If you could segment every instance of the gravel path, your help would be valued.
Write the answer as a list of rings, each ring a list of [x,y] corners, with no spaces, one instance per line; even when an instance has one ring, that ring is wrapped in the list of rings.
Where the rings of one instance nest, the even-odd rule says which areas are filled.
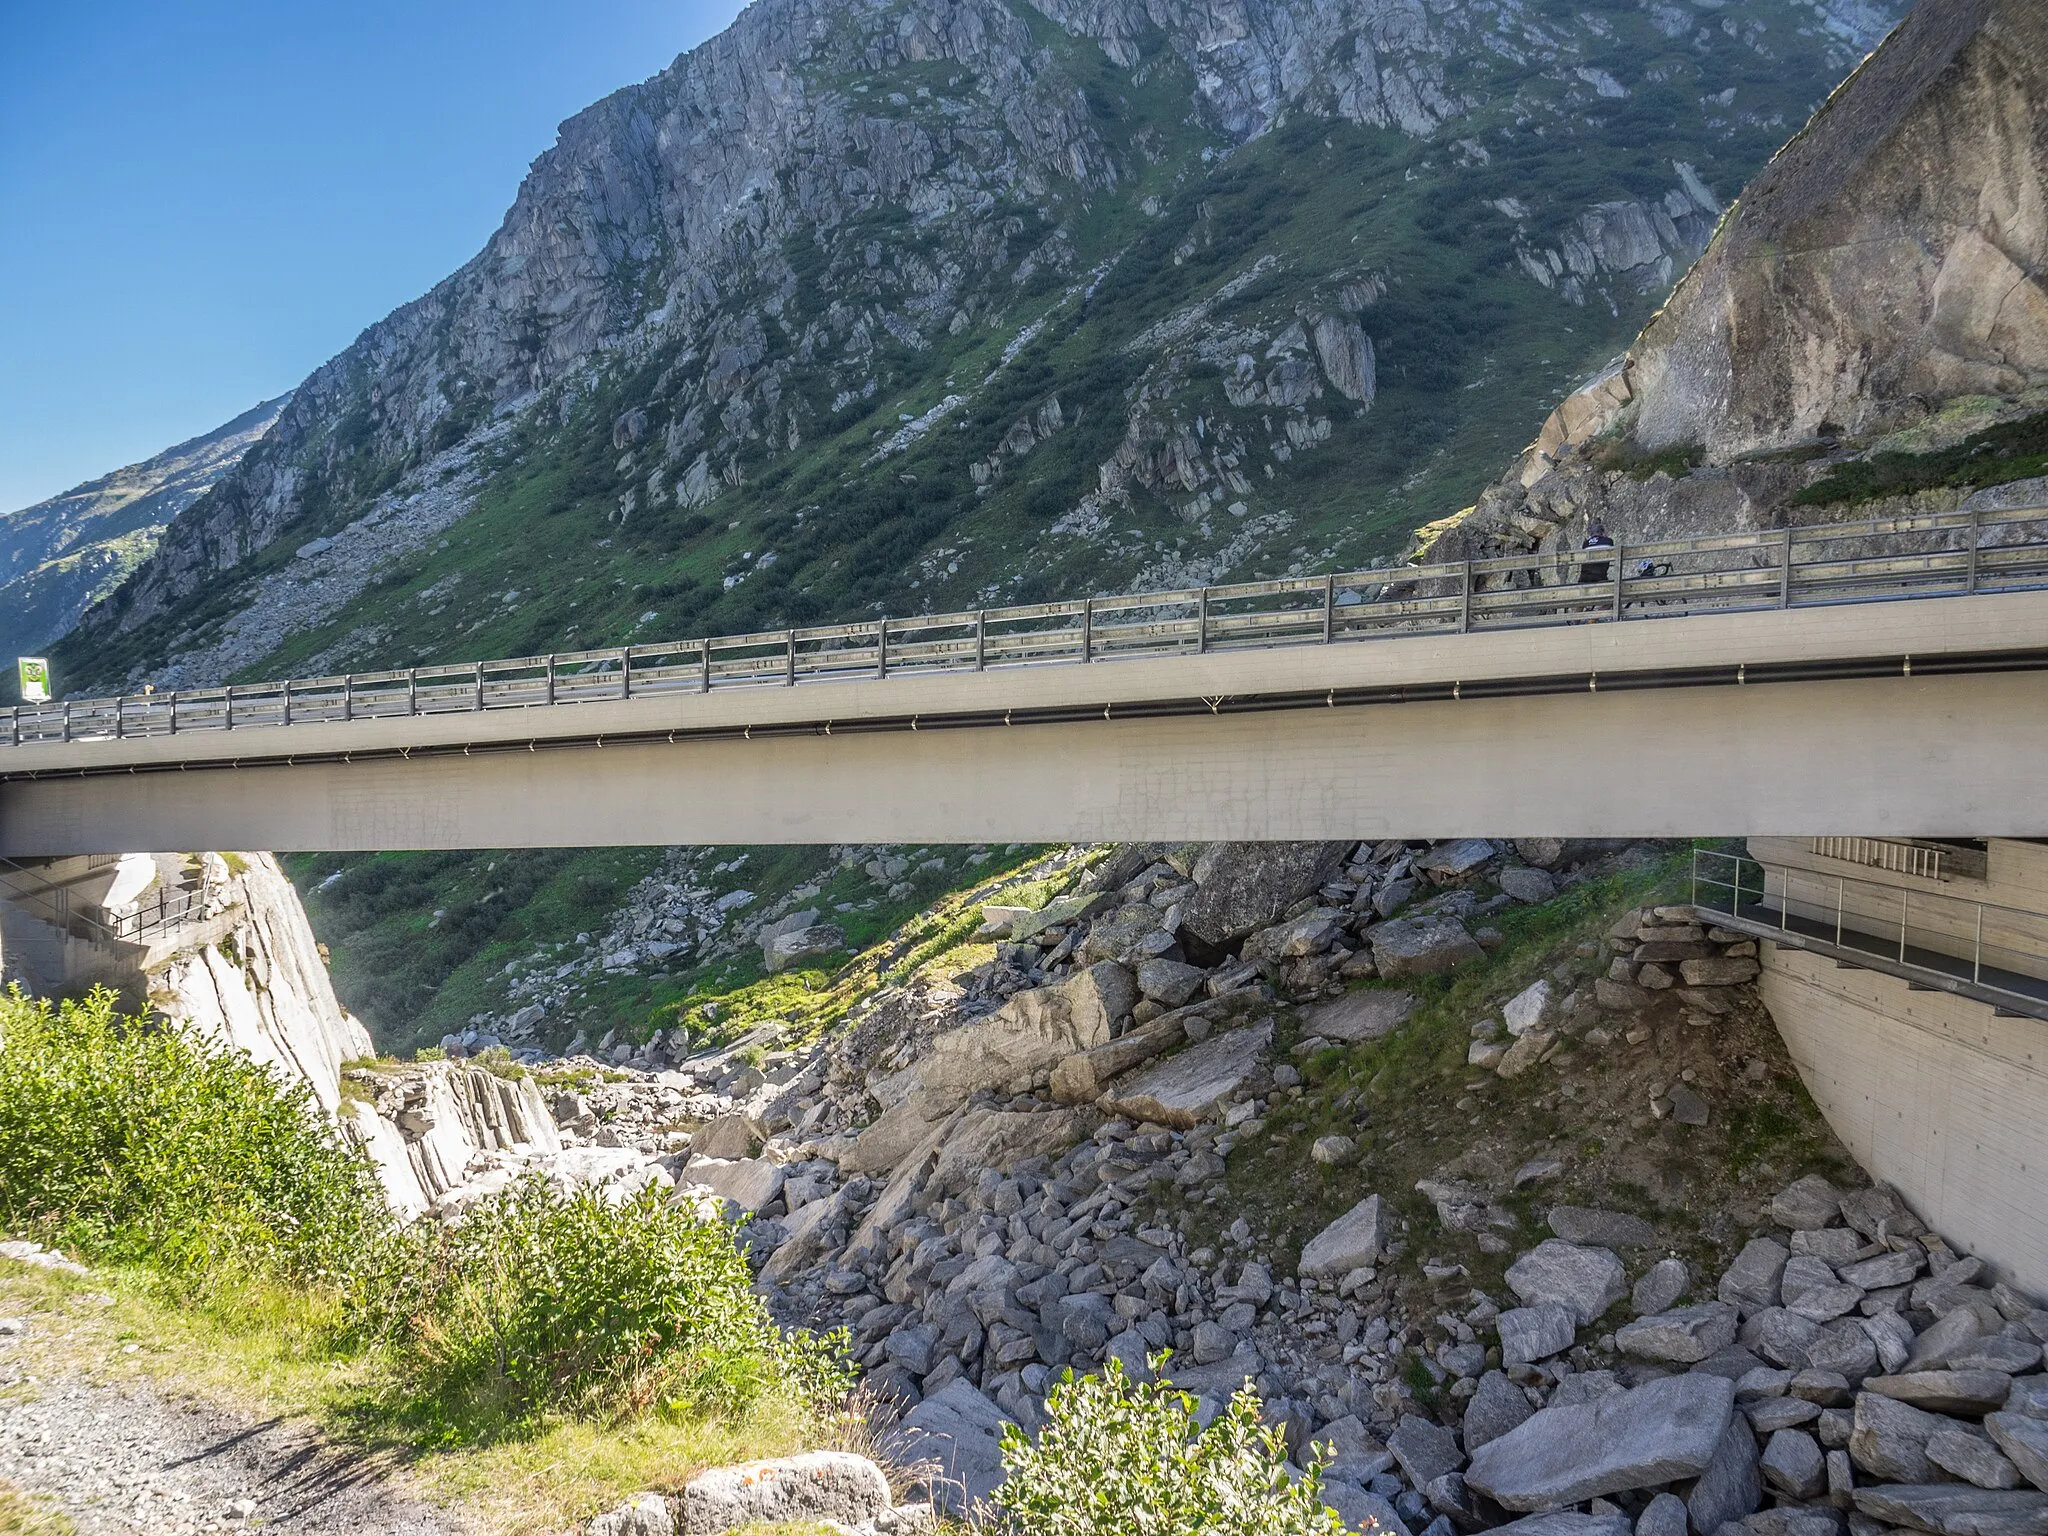
[[[389,1468],[356,1452],[327,1445],[302,1426],[283,1421],[252,1422],[221,1410],[168,1397],[145,1386],[105,1387],[68,1374],[45,1380],[29,1373],[42,1364],[16,1358],[21,1336],[0,1334],[0,1479],[55,1503],[84,1536],[124,1536],[144,1528],[156,1536],[262,1527],[267,1532],[330,1536],[456,1536],[462,1528],[449,1517],[393,1489]]]

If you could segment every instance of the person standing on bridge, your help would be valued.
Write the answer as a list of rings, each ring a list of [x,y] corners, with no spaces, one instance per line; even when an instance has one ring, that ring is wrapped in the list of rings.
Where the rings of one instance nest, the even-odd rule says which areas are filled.
[[[1577,580],[1582,584],[1607,582],[1610,578],[1612,563],[1610,559],[1586,559],[1581,562]],[[1612,551],[1616,544],[1601,522],[1594,521],[1582,546],[1582,553],[1589,554],[1598,551]]]

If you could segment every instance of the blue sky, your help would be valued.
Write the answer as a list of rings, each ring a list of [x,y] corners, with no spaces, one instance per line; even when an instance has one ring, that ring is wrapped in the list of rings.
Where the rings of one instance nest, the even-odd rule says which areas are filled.
[[[428,288],[476,252],[500,221],[529,162],[553,143],[557,123],[609,92],[652,75],[738,13],[734,0],[35,0],[0,0],[0,512],[15,509],[204,431],[296,383],[373,321]]]

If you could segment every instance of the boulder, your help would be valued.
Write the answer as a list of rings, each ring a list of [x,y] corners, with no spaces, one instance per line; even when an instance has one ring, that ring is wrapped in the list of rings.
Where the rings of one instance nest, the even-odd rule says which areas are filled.
[[[681,1495],[683,1536],[709,1536],[753,1523],[832,1520],[843,1526],[865,1525],[891,1506],[890,1488],[881,1468],[864,1456],[838,1451],[813,1451],[783,1458],[712,1468],[687,1481]]]
[[[1369,935],[1375,964],[1381,976],[1389,979],[1440,974],[1461,963],[1483,959],[1484,952],[1458,919],[1443,915],[1428,915],[1384,921],[1371,929]]]
[[[1009,921],[1010,937],[1018,943],[1027,940],[1049,928],[1069,924],[1094,915],[1112,905],[1113,899],[1109,892],[1079,892],[1061,896],[1036,911],[1012,912]]]
[[[2014,1412],[1999,1412],[1987,1416],[1983,1426],[1994,1442],[2022,1476],[2037,1489],[2048,1490],[2048,1421]]]
[[[1818,1498],[1826,1487],[1826,1466],[1823,1450],[1811,1436],[1799,1430],[1786,1428],[1772,1433],[1758,1463],[1764,1480],[1780,1493],[1792,1499],[1807,1500]]]
[[[1354,1484],[1337,1480],[1324,1482],[1321,1490],[1323,1502],[1338,1514],[1348,1530],[1381,1532],[1388,1536],[1409,1536],[1409,1528],[1387,1500]]]
[[[1064,1059],[1053,1069],[1050,1086],[1055,1097],[1067,1102],[1093,1102],[1106,1091],[1112,1080],[1192,1038],[1202,1038],[1219,1026],[1237,1022],[1265,1012],[1270,1006],[1260,991],[1244,989],[1175,1009],[1103,1045]]]
[[[1571,1243],[1611,1248],[1654,1246],[1658,1240],[1655,1230],[1648,1222],[1637,1216],[1588,1208],[1560,1205],[1549,1210],[1547,1221],[1552,1232],[1559,1238]]]
[[[1546,1301],[1529,1307],[1511,1309],[1501,1313],[1497,1324],[1501,1345],[1501,1362],[1508,1366],[1528,1364],[1547,1359],[1571,1347],[1576,1332],[1573,1314],[1559,1303]]]
[[[2048,1493],[2031,1490],[1986,1490],[1959,1484],[1919,1485],[1857,1488],[1852,1495],[1856,1510],[1865,1517],[1889,1525],[1936,1533],[1940,1536],[2048,1536]]]
[[[1529,1516],[1495,1528],[1493,1536],[1580,1536],[1630,1536],[1632,1527],[1626,1515],[1618,1512],[1597,1514],[1566,1510]]]
[[[1852,1428],[1847,1447],[1856,1465],[1874,1478],[1909,1483],[1927,1482],[1935,1475],[1924,1451],[1931,1436],[1952,1425],[1952,1421],[1880,1394],[1864,1392],[1857,1395]]]
[[[2011,1388],[2011,1378],[2001,1372],[1965,1370],[1927,1370],[1871,1377],[1863,1382],[1865,1390],[1933,1412],[1977,1418],[2003,1407]]]
[[[1550,1031],[1557,1022],[1561,1000],[1551,980],[1541,978],[1504,1004],[1503,1015],[1507,1030],[1513,1036],[1519,1038],[1533,1031]]]
[[[1929,1439],[1925,1450],[1930,1463],[1953,1476],[1982,1488],[2013,1488],[2020,1485],[2021,1476],[2014,1462],[1985,1437],[1960,1427],[1940,1430]]]
[[[1044,1111],[1016,1111],[976,1108],[962,1112],[937,1144],[928,1179],[930,1186],[951,1194],[970,1187],[985,1169],[1003,1169],[1028,1158],[1061,1152],[1090,1135],[1101,1122],[1101,1113],[1090,1106]]]
[[[1913,1341],[1904,1369],[1911,1372],[1946,1367],[1954,1355],[1975,1345],[1978,1340],[1999,1333],[2003,1327],[2003,1318],[1987,1301],[1953,1308]]]
[[[1722,1378],[1695,1373],[1658,1379],[1631,1390],[1614,1392],[1594,1402],[1547,1408],[1478,1450],[1465,1473],[1467,1484],[1513,1512],[1557,1510],[1595,1497],[1698,1476],[1709,1468],[1733,1413],[1733,1385]]]
[[[1393,1434],[1388,1437],[1387,1447],[1411,1484],[1419,1489],[1436,1479],[1463,1466],[1465,1458],[1452,1431],[1414,1414],[1407,1414],[1402,1417]]]
[[[1384,1249],[1391,1232],[1391,1218],[1380,1196],[1374,1193],[1358,1203],[1348,1212],[1331,1223],[1302,1249],[1297,1272],[1306,1279],[1337,1280],[1355,1269],[1374,1264]]]
[[[717,1117],[691,1133],[690,1148],[694,1156],[727,1160],[751,1157],[767,1139],[767,1130],[759,1120],[744,1112],[734,1112]]]
[[[917,1404],[882,1439],[883,1452],[903,1462],[934,1461],[938,1467],[933,1486],[933,1503],[948,1513],[959,1514],[988,1497],[1004,1478],[1000,1442],[1005,1419],[998,1407],[965,1379],[959,1377]]]
[[[1720,1281],[1717,1293],[1720,1299],[1737,1305],[1744,1317],[1778,1305],[1781,1278],[1790,1255],[1788,1247],[1769,1238],[1755,1238],[1746,1245]]]
[[[674,1536],[675,1522],[667,1500],[657,1492],[643,1492],[634,1495],[620,1506],[591,1518],[584,1528],[586,1536]]]
[[[1757,1446],[1748,1425],[1733,1414],[1709,1464],[1687,1496],[1687,1512],[1694,1536],[1712,1536],[1727,1522],[1739,1520],[1756,1510],[1763,1496]]]
[[[1760,964],[1755,958],[1715,956],[1682,960],[1679,966],[1680,975],[1688,987],[1720,987],[1741,985],[1754,980],[1760,973]]]
[[[1197,891],[1181,902],[1181,933],[1211,950],[1222,951],[1257,930],[1276,923],[1297,901],[1315,892],[1338,872],[1353,845],[1346,842],[1226,842],[1207,845],[1191,869]]]
[[[1416,868],[1438,884],[1452,883],[1474,873],[1495,856],[1499,850],[1492,841],[1482,838],[1467,838],[1438,843],[1416,860]]]
[[[1532,1069],[1556,1042],[1557,1036],[1549,1031],[1532,1031],[1515,1040],[1502,1055],[1496,1065],[1495,1070],[1500,1077],[1511,1080]]]
[[[1497,883],[1502,891],[1519,902],[1533,904],[1551,900],[1557,893],[1556,879],[1546,871],[1532,866],[1518,865],[1502,869],[1497,876]]]
[[[1186,1129],[1207,1120],[1219,1120],[1226,1105],[1242,1095],[1245,1083],[1259,1067],[1272,1042],[1274,1027],[1270,1020],[1218,1034],[1197,1045],[1118,1080],[1107,1092],[1108,1107],[1115,1113],[1144,1121]]]
[[[1657,1494],[1645,1507],[1636,1522],[1635,1536],[1687,1536],[1688,1518],[1685,1503],[1669,1491]]]
[[[914,1096],[887,1110],[856,1136],[840,1157],[839,1166],[844,1174],[869,1174],[892,1169],[933,1134],[934,1124],[924,1116],[919,1098]]]
[[[1649,1315],[1669,1310],[1690,1288],[1690,1275],[1684,1262],[1674,1257],[1668,1257],[1655,1263],[1636,1283],[1631,1295],[1631,1303],[1639,1315]]]
[[[1467,1403],[1461,1425],[1464,1444],[1468,1454],[1476,1454],[1480,1447],[1524,1423],[1535,1412],[1522,1390],[1511,1383],[1501,1370],[1489,1370],[1479,1378],[1475,1392]]]
[[[1524,1303],[1555,1302],[1563,1306],[1580,1326],[1590,1324],[1628,1292],[1623,1267],[1615,1254],[1603,1248],[1583,1247],[1552,1238],[1518,1259],[1506,1271],[1507,1284]]]
[[[837,953],[847,948],[846,934],[839,925],[831,923],[813,923],[787,930],[763,939],[765,969],[772,974],[785,970],[796,960],[813,956]]]
[[[692,1156],[681,1176],[681,1183],[703,1186],[734,1208],[756,1214],[779,1194],[787,1175],[784,1166],[764,1158],[721,1160]]]
[[[1772,1218],[1778,1225],[1794,1230],[1821,1229],[1840,1219],[1841,1193],[1821,1175],[1809,1175],[1796,1181],[1773,1198],[1770,1209]]]
[[[1694,1365],[1733,1343],[1740,1323],[1735,1306],[1724,1302],[1709,1302],[1640,1318],[1617,1331],[1614,1341],[1623,1351],[1637,1357],[1669,1364]]]
[[[956,1108],[979,1088],[1004,1086],[1049,1070],[1063,1058],[1107,1043],[1139,998],[1130,972],[1116,962],[1104,961],[1081,970],[1057,985],[1019,992],[988,1018],[936,1037],[920,1073],[927,1114]]]
[[[1188,1002],[1202,986],[1207,974],[1201,967],[1159,957],[1143,960],[1138,968],[1136,978],[1138,989],[1143,996],[1168,1008],[1177,1008]]]
[[[1416,1005],[1416,998],[1407,992],[1367,988],[1310,1008],[1303,1012],[1303,1032],[1347,1044],[1360,1044],[1386,1037],[1405,1023]]]
[[[2011,1392],[2004,1407],[2005,1412],[2044,1420],[2048,1420],[2048,1375],[2031,1375],[2014,1379]]]

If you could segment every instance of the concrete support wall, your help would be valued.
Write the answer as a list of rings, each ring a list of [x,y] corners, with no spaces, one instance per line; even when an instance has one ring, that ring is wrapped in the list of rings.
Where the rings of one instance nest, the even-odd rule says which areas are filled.
[[[1864,969],[1837,969],[1833,960],[1765,943],[1759,988],[1805,1083],[1836,1133],[1871,1175],[1893,1184],[1929,1224],[2033,1294],[2048,1292],[2048,1025],[2032,1018],[1999,1018],[1992,1007],[1938,991],[1913,991],[1904,980]]]

